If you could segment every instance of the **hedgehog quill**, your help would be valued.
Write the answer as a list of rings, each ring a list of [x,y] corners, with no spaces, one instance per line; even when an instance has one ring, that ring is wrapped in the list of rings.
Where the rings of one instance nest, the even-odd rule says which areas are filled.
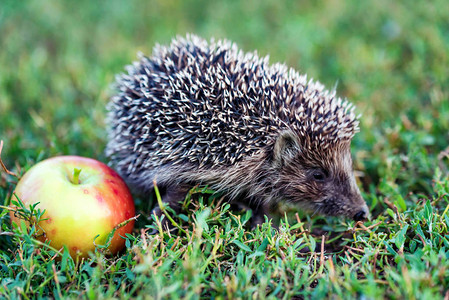
[[[112,164],[134,190],[140,194],[151,193],[154,179],[163,192],[162,199],[177,212],[188,190],[197,185],[206,185],[226,195],[229,200],[243,204],[253,210],[253,222],[262,222],[269,206],[280,201],[287,201],[311,212],[334,216],[342,215],[359,221],[369,217],[369,210],[359,191],[353,172],[350,148],[351,140],[360,127],[353,105],[327,90],[319,82],[311,80],[283,64],[269,64],[268,57],[259,57],[256,52],[245,53],[228,40],[208,41],[194,35],[173,39],[169,46],[156,45],[152,57],[140,56],[140,60],[125,68],[127,73],[117,76],[117,93],[108,104],[108,141],[106,152]],[[160,215],[160,209],[154,211]]]

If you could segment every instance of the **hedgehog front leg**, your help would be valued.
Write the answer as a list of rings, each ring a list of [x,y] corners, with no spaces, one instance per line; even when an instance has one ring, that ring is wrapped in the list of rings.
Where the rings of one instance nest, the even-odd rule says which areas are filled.
[[[256,203],[249,206],[249,207],[252,211],[251,224],[251,228],[254,228],[264,223],[265,221],[265,215],[269,216],[269,211],[268,206],[262,203]]]
[[[185,198],[186,195],[190,188],[184,186],[172,185],[165,188],[165,193],[161,194],[161,199],[163,203],[168,205],[176,214],[180,212],[181,208],[181,203]],[[173,227],[166,216],[161,222],[164,229],[172,229]],[[160,207],[158,206],[152,210],[151,214],[155,214],[160,220],[163,214],[163,213]]]

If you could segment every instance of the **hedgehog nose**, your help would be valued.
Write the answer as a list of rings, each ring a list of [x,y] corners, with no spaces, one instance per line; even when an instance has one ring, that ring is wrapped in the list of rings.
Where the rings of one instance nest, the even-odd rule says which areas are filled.
[[[369,215],[369,212],[367,208],[365,208],[355,214],[353,218],[356,221],[362,221],[368,219]]]

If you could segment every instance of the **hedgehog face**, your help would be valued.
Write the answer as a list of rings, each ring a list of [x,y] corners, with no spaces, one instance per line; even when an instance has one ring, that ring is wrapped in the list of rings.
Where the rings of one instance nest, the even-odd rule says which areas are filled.
[[[281,196],[290,202],[296,203],[305,208],[317,213],[334,216],[343,215],[358,220],[368,219],[369,213],[367,205],[361,196],[354,177],[350,149],[350,141],[344,141],[332,146],[325,150],[321,149],[317,146],[305,146],[308,142],[301,142],[291,131],[281,133],[277,140],[274,149],[274,157],[275,167],[280,171],[278,184]]]

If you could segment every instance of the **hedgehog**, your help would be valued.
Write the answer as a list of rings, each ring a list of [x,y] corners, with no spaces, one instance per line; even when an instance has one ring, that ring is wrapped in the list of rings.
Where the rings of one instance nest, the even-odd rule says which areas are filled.
[[[139,60],[126,67],[126,72],[116,77],[116,91],[108,105],[108,141],[105,152],[112,165],[137,194],[147,194],[153,191],[155,181],[162,192],[162,201],[176,211],[180,211],[180,203],[191,188],[198,185],[205,186],[223,194],[230,203],[241,204],[253,211],[253,219],[256,224],[262,222],[272,206],[283,201],[296,204],[298,208],[314,214],[349,217],[357,221],[367,219],[369,210],[358,188],[353,171],[350,144],[355,133],[359,131],[359,116],[355,116],[353,104],[336,96],[335,91],[326,90],[322,84],[307,77],[281,63],[269,64],[269,56],[261,57],[255,52],[244,52],[233,42],[226,40],[206,40],[195,35],[174,38],[168,46],[156,45],[150,58],[139,53]],[[154,213],[161,216],[161,210],[156,206]]]

